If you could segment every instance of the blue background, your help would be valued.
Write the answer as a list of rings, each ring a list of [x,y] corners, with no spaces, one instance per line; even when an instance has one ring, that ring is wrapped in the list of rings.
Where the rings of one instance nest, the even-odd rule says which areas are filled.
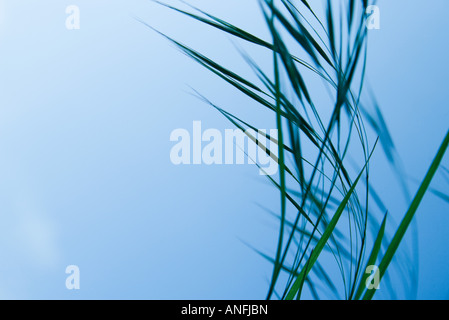
[[[260,206],[279,211],[279,196],[254,166],[174,166],[170,161],[170,132],[178,128],[191,128],[193,120],[201,120],[204,128],[232,128],[217,112],[189,94],[191,86],[227,109],[268,129],[269,116],[255,112],[256,107],[234,90],[187,58],[160,36],[136,21],[138,17],[170,35],[238,70],[249,70],[227,36],[145,0],[118,1],[110,0],[1,0],[0,10],[0,298],[43,299],[123,299],[264,299],[273,267],[244,243],[269,253],[275,251],[277,224]],[[381,29],[370,31],[368,80],[375,93],[390,129],[405,170],[412,178],[422,179],[448,127],[449,111],[447,100],[448,79],[447,0],[433,0],[427,5],[398,0],[378,2],[381,9]],[[447,203],[429,194],[419,210],[415,226],[419,239],[419,252],[415,252],[419,270],[418,299],[449,298],[449,279],[447,275],[449,218]],[[190,1],[205,10],[262,35],[266,35],[257,1],[236,0]],[[371,176],[391,212],[400,218],[409,204],[385,159],[379,156]],[[69,291],[65,286],[65,268],[73,263],[81,269],[81,289]],[[67,30],[65,8],[73,3],[81,9],[81,30]],[[434,187],[447,191],[447,182],[437,177]],[[410,192],[415,192],[417,184],[409,179]]]

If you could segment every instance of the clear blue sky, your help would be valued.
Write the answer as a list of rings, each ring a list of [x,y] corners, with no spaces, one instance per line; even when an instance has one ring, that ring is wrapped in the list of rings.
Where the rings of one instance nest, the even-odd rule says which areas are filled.
[[[244,244],[248,243],[266,251],[274,250],[277,225],[258,205],[277,210],[279,196],[253,166],[174,166],[170,161],[170,132],[177,128],[191,128],[193,120],[201,120],[205,127],[224,129],[230,126],[218,113],[188,94],[190,85],[232,110],[248,101],[188,59],[162,38],[135,20],[137,16],[182,41],[239,68],[245,66],[228,38],[144,0],[121,1],[111,0],[0,0],[0,261],[0,298],[128,298],[159,299],[202,298],[257,299],[265,297],[271,266]],[[407,172],[415,178],[422,178],[448,127],[449,110],[446,98],[449,48],[446,34],[448,1],[436,0],[427,5],[381,0],[381,29],[370,33],[368,80],[378,99]],[[444,244],[449,240],[449,218],[447,204],[431,196],[426,198],[418,214],[419,254],[419,298],[448,298],[449,277],[445,274],[449,253]],[[220,1],[200,0],[192,3],[257,32],[261,19],[256,1]],[[407,204],[398,186],[384,178],[392,175],[381,160],[372,173],[389,207],[400,216]],[[71,292],[65,288],[65,267],[73,264],[81,268],[81,290]],[[81,11],[81,30],[70,30],[65,28],[66,6],[77,4]],[[247,118],[252,114],[244,109],[240,114]],[[448,188],[442,180],[435,187]],[[414,192],[416,185],[410,180],[410,191]],[[266,118],[254,119],[266,124]]]

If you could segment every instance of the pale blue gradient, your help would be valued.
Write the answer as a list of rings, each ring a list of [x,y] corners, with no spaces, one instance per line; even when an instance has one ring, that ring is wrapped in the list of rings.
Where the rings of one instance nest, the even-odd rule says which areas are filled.
[[[191,128],[193,120],[201,120],[205,128],[231,128],[230,124],[211,108],[189,94],[191,86],[231,111],[237,111],[244,119],[252,119],[257,107],[221,81],[183,55],[159,35],[139,23],[136,17],[236,68],[248,69],[227,37],[145,0],[120,1],[108,0],[2,0],[0,9],[0,298],[43,299],[51,298],[64,299],[264,299],[273,267],[244,243],[268,253],[274,251],[277,238],[277,223],[259,205],[278,212],[279,196],[254,166],[174,166],[169,160],[171,131],[177,128]],[[449,48],[446,32],[448,1],[438,0],[426,5],[415,5],[407,1],[384,1],[379,1],[382,15],[381,30],[370,31],[368,80],[379,101],[406,170],[417,179],[422,179],[448,127],[449,110],[446,96]],[[446,274],[449,251],[438,243],[447,243],[449,236],[448,204],[428,195],[418,213],[419,255],[419,279],[418,298],[448,298],[449,278]],[[262,21],[256,1],[217,1],[203,0],[190,2],[258,33]],[[371,175],[395,216],[401,216],[407,204],[386,163],[379,157],[379,165],[373,166]],[[71,292],[65,288],[65,268],[73,263],[81,269],[81,290]],[[77,4],[81,11],[81,30],[65,29],[65,7]],[[253,121],[262,128],[275,119],[262,115]],[[438,179],[434,186],[447,190],[447,183]],[[417,186],[410,181],[411,194]]]

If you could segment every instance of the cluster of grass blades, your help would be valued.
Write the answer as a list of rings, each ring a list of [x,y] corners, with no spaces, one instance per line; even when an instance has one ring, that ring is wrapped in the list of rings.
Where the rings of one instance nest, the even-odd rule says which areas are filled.
[[[367,0],[324,0],[310,4],[305,0],[260,0],[261,12],[272,39],[263,39],[232,24],[192,6],[187,11],[156,1],[161,5],[269,52],[272,56],[272,70],[266,71],[247,55],[243,56],[257,76],[257,83],[187,46],[161,33],[187,55],[264,108],[273,112],[279,135],[275,140],[278,149],[272,152],[260,141],[255,141],[279,164],[279,177],[268,177],[280,193],[279,228],[278,241],[274,255],[260,253],[274,264],[266,299],[300,299],[306,287],[314,298],[372,299],[377,290],[367,289],[366,282],[372,280],[366,271],[368,266],[378,265],[378,278],[388,287],[388,269],[449,145],[449,131],[408,210],[392,236],[387,236],[386,227],[389,221],[385,207],[368,180],[371,156],[377,144],[381,145],[392,166],[397,162],[393,144],[380,112],[372,98],[369,103],[377,111],[368,113],[368,103],[362,103],[367,52]],[[307,82],[311,78],[319,78],[328,90],[331,103],[322,106],[322,99],[314,94]],[[228,112],[202,97],[234,125],[243,130],[254,128],[251,124]],[[320,261],[331,258],[341,284],[336,286],[335,273]],[[319,13],[313,6],[324,8]]]

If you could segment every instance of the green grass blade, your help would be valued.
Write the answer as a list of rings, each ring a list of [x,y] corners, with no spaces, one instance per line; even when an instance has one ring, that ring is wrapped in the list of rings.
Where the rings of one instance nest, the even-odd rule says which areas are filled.
[[[280,186],[281,196],[281,217],[278,244],[276,252],[275,263],[272,279],[268,292],[267,299],[270,299],[272,294],[282,266],[281,258],[284,233],[286,210],[286,195],[285,164],[283,144],[283,133],[281,109],[280,80],[280,72],[278,62],[278,56],[277,52],[273,52],[274,66],[275,85],[276,93],[275,91],[276,105],[276,121],[278,132],[278,148],[279,162],[278,161],[279,168]],[[279,47],[278,41],[277,37],[273,37],[274,45],[275,49]],[[270,23],[270,27],[273,27],[274,21],[274,14]],[[273,8],[275,3],[272,0],[270,4]]]

